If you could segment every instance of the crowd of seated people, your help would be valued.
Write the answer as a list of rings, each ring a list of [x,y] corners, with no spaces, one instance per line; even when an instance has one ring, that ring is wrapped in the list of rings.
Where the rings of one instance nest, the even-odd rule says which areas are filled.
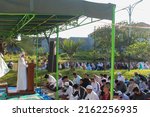
[[[82,78],[79,74],[75,73],[72,73],[72,78],[70,78],[67,76],[61,76],[63,75],[59,74],[58,84],[59,94],[59,98],[61,98],[63,100],[110,100],[110,78],[108,75],[104,74],[96,75],[84,74],[84,76]],[[126,79],[120,72],[116,75],[118,75],[115,80],[114,84],[114,100],[146,100],[150,99],[150,76],[146,77],[140,74],[136,73],[134,73],[134,77],[129,80]],[[56,80],[52,75],[46,74],[45,77],[46,78],[48,83],[47,84],[46,86],[50,89],[54,91],[56,91]]]
[[[70,62],[72,63],[68,62],[63,62],[65,63],[59,63],[59,69],[68,69],[72,67],[79,69],[88,70],[99,70],[110,69],[111,67],[110,62],[105,63],[103,62],[98,62],[94,63],[90,62]],[[143,63],[145,62],[141,62],[137,63],[134,62],[130,63],[130,69],[150,69],[150,64],[147,62]],[[124,70],[128,69],[128,63],[124,62],[126,63],[122,62],[116,62],[115,65],[115,69],[124,69]]]

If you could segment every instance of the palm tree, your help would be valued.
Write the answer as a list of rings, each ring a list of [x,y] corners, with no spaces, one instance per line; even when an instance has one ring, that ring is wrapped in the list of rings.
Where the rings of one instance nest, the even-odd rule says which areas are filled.
[[[21,40],[17,40],[14,38],[13,37],[11,38],[2,39],[1,44],[2,42],[3,48],[6,52],[13,53],[18,53],[22,51],[23,50],[29,54],[33,54],[35,49],[33,48],[35,48],[33,42],[33,38],[29,37],[30,36],[25,36],[23,35]]]
[[[60,48],[61,48],[63,52],[67,54],[70,61],[71,63],[73,60],[73,58],[75,54],[76,54],[80,47],[82,43],[82,41],[75,42],[72,40],[66,39],[60,44]]]

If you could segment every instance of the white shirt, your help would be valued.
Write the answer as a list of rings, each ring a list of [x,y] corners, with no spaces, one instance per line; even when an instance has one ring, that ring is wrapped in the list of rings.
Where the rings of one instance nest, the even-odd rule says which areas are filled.
[[[140,82],[139,85],[140,90],[143,91],[148,88],[148,87],[145,82]]]
[[[96,81],[100,84],[102,84],[101,79],[101,78],[102,77],[96,76],[94,77]]]
[[[122,100],[130,100],[128,96],[127,95],[123,93],[121,96],[122,96]]]
[[[103,63],[100,63],[99,66],[102,67],[103,67]]]
[[[68,95],[67,99],[68,97],[69,99],[72,97],[73,91],[73,87],[71,86],[69,86],[64,94],[64,95]]]
[[[63,82],[61,77],[58,81],[58,86],[61,87],[63,86]]]
[[[80,79],[82,79],[78,74],[76,78],[74,78],[73,83],[76,84],[80,84]]]
[[[124,76],[120,75],[122,76],[118,76],[117,80],[120,81],[126,82],[125,81],[125,80]]]
[[[62,65],[60,63],[59,65],[59,69],[62,69]]]
[[[56,86],[56,79],[51,75],[49,75],[49,78],[47,80],[50,85],[52,85]]]
[[[88,93],[85,99],[86,100],[99,100],[99,98],[97,94],[93,91],[89,94]]]
[[[100,84],[96,81],[94,82],[91,83],[91,84],[93,88],[93,91],[97,94],[99,95],[100,93]]]

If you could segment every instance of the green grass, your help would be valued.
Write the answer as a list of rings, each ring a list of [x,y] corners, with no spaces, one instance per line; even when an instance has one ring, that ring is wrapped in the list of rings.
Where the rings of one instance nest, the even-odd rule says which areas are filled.
[[[7,85],[14,86],[16,85],[17,77],[17,72],[13,71],[9,71],[11,72],[7,73],[4,77],[0,78],[0,83],[3,82],[7,82],[9,84]]]
[[[60,73],[63,75],[68,75],[70,79],[73,79],[73,77],[72,73],[75,72],[81,76],[82,78],[86,72],[87,73],[91,75],[89,76],[93,77],[94,74],[98,75],[102,74],[106,74],[110,75],[110,71],[109,70],[103,71],[94,71],[80,70],[78,69],[74,71],[68,70],[70,69],[66,69],[64,70],[60,70]],[[9,86],[16,86],[17,78],[17,72],[13,71],[10,71],[8,74],[1,78],[0,77],[0,82],[7,82]],[[115,73],[115,79],[117,75],[117,72],[121,72],[127,80],[128,79],[129,79],[133,77],[134,76],[134,72],[137,72],[146,76],[150,74],[150,70],[131,70],[130,72],[126,70],[116,70]],[[49,73],[45,70],[41,71],[38,71],[38,76],[37,80],[35,77],[35,85],[39,86],[43,85],[44,81],[45,83],[46,81],[44,77],[45,74],[47,73]],[[51,73],[51,76],[52,74],[55,78],[56,76],[56,74],[55,73]]]

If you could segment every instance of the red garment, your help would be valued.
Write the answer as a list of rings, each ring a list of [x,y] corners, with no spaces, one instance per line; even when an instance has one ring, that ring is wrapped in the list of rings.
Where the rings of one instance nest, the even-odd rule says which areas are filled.
[[[111,93],[102,95],[102,100],[110,100],[110,94]]]

